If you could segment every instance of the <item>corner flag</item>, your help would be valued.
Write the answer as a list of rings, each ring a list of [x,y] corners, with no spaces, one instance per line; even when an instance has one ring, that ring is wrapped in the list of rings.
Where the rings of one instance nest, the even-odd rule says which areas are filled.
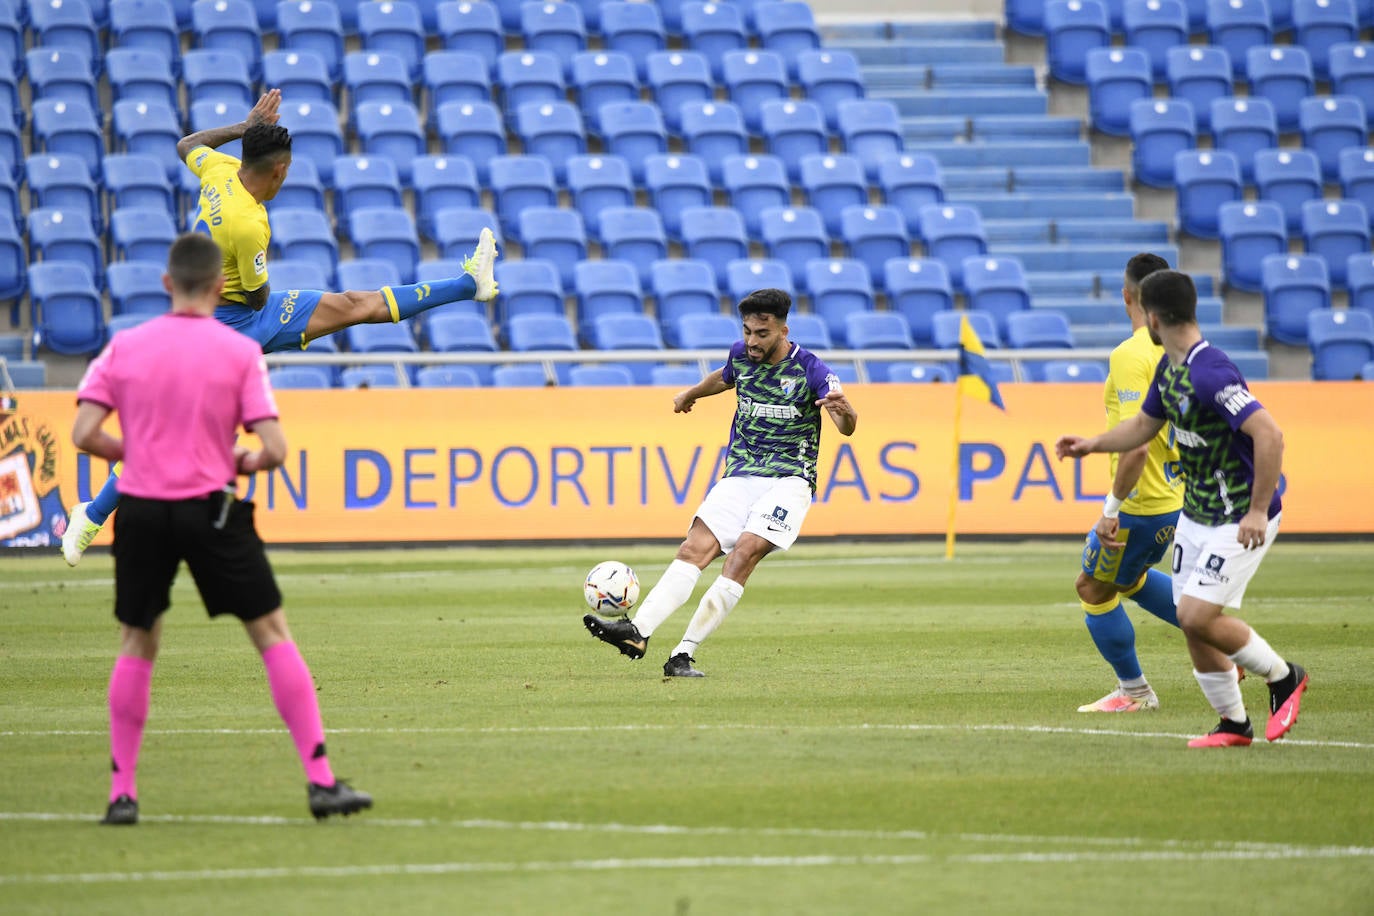
[[[983,345],[966,316],[960,317],[959,360],[958,386],[960,395],[965,395],[989,402],[1001,409],[1006,409],[991,373]]]

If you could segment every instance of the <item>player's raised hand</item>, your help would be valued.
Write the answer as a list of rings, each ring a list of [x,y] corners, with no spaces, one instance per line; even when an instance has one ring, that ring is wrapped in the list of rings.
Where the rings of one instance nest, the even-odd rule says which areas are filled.
[[[1061,460],[1067,457],[1078,459],[1092,453],[1089,444],[1089,440],[1079,436],[1071,435],[1060,436],[1055,445],[1055,451],[1057,458]]]
[[[245,123],[250,126],[261,125],[272,125],[278,123],[281,98],[281,91],[275,88],[263,93],[246,118]]]

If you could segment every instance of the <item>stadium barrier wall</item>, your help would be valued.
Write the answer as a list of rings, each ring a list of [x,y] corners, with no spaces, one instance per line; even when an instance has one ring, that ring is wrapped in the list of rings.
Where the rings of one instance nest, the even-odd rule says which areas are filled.
[[[282,391],[277,396],[291,452],[284,467],[239,484],[258,505],[258,523],[266,541],[278,543],[477,542],[512,540],[674,539],[683,535],[696,505],[719,474],[735,399],[731,392],[699,402],[690,414],[673,414],[671,388]],[[1061,433],[1095,434],[1104,422],[1098,386],[1041,384],[1003,385],[1006,413],[978,401],[964,403],[956,531],[971,535],[1071,535],[1083,533],[1093,522],[1109,482],[1106,457],[1057,462],[1052,445]],[[844,438],[824,419],[817,500],[805,524],[805,536],[937,535],[944,533],[953,474],[955,388],[948,385],[848,385],[861,419],[855,437]],[[1371,474],[1363,463],[1374,450],[1374,383],[1259,382],[1253,390],[1285,430],[1285,532],[1317,534],[1374,532],[1374,522],[1357,495],[1370,493]],[[76,452],[69,439],[75,408],[72,392],[21,393],[15,410],[0,418],[0,546],[56,547],[69,505],[89,499],[108,474],[106,462]],[[94,543],[109,544],[110,525]]]

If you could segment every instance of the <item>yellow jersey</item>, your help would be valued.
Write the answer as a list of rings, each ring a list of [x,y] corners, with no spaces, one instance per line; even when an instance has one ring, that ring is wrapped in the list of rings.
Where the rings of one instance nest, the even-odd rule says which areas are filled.
[[[1151,341],[1148,328],[1143,326],[1112,351],[1104,394],[1108,429],[1139,412],[1165,351]],[[1179,510],[1182,504],[1183,488],[1178,449],[1173,443],[1172,428],[1167,425],[1149,444],[1146,463],[1136,486],[1122,507],[1122,511],[1136,515],[1158,515]],[[1110,468],[1114,479],[1119,461],[1119,454],[1111,453]]]
[[[246,304],[246,293],[262,288],[268,281],[267,254],[270,238],[270,229],[266,208],[247,191],[238,178],[241,160],[205,146],[198,146],[187,155],[186,164],[201,181],[197,216],[193,229],[207,234],[219,245],[223,253],[223,271],[226,280],[222,296],[228,302]]]

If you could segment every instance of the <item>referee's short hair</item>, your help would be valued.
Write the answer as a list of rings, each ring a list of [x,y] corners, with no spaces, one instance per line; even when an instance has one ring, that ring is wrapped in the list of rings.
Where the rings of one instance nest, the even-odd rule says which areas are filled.
[[[1196,313],[1197,297],[1195,285],[1190,275],[1174,270],[1162,270],[1149,274],[1140,283],[1141,306],[1147,312],[1158,315],[1161,323],[1167,326],[1175,326],[1196,323]]]
[[[175,239],[169,250],[167,272],[176,293],[187,296],[197,296],[205,293],[220,276],[223,269],[223,257],[220,247],[206,234],[187,231]]]

